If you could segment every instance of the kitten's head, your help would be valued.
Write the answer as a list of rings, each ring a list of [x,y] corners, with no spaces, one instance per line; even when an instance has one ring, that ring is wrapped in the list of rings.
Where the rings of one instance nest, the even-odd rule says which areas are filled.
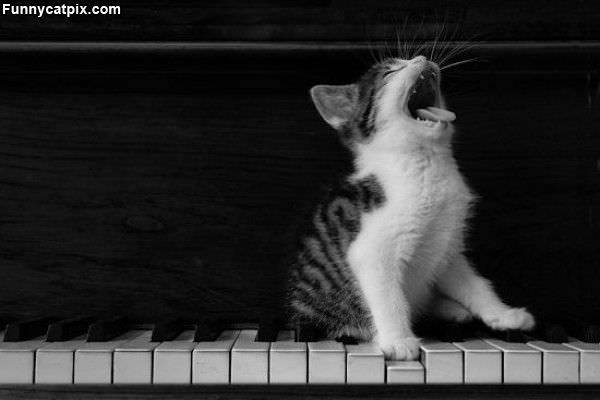
[[[375,144],[391,149],[408,144],[448,142],[453,131],[452,122],[455,118],[454,113],[446,110],[440,87],[441,74],[438,66],[423,56],[419,56],[409,60],[391,58],[378,63],[369,69],[357,83],[336,86],[330,85],[317,85],[311,89],[311,95],[317,109],[326,122],[338,132],[343,142],[352,149],[361,144]]]

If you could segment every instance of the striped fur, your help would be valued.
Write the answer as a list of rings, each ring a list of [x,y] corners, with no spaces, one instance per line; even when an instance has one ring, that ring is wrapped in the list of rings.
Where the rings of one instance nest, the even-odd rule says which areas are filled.
[[[314,213],[310,231],[303,237],[297,257],[291,269],[288,296],[292,322],[299,323],[309,321],[320,327],[331,336],[350,335],[371,338],[371,325],[369,313],[362,300],[360,293],[346,259],[348,248],[360,229],[360,215],[382,205],[385,200],[383,190],[373,175],[357,181],[345,180],[338,187],[330,189]]]
[[[379,207],[385,202],[385,194],[375,175],[356,180],[349,176],[330,189],[314,212],[308,232],[304,236],[290,270],[287,299],[290,320],[295,323],[309,322],[315,324],[330,337],[348,335],[371,340],[373,333],[372,322],[368,308],[364,303],[361,293],[347,260],[347,252],[350,245],[360,230],[360,221],[363,214]],[[338,132],[341,143],[351,151],[360,143],[367,142],[374,133],[377,110],[376,104],[380,95],[380,89],[384,84],[382,78],[395,62],[390,60],[376,64],[363,75],[357,84],[356,103],[351,121],[341,126]]]

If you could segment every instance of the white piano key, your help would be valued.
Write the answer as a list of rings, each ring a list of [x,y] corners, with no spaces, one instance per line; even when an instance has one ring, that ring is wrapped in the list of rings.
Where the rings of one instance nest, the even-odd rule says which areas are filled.
[[[34,381],[35,352],[44,342],[44,338],[42,337],[26,341],[18,342],[3,342],[3,334],[0,343],[0,384],[32,384]]]
[[[85,335],[73,340],[61,342],[46,342],[36,350],[35,382],[41,384],[69,384],[73,383],[74,364],[74,351],[85,343]]]
[[[239,335],[231,351],[231,384],[267,384],[269,376],[268,371],[270,342],[255,342],[257,330],[242,330]]]
[[[74,366],[74,384],[108,384],[112,383],[113,355],[115,348],[142,335],[146,331],[136,330],[125,333],[109,341],[103,342],[86,342],[75,351]]]
[[[193,351],[192,383],[199,384],[228,384],[230,381],[230,352],[241,331],[233,330],[228,330],[221,333],[215,341],[199,342]]]
[[[308,371],[308,379],[309,383],[318,384],[343,384],[346,380],[346,354],[344,345],[335,341],[322,341],[318,342],[312,342],[308,343],[308,356],[309,360]]]
[[[386,361],[386,380],[388,384],[421,384],[425,383],[425,374],[423,365],[418,361]]]
[[[503,384],[540,384],[542,381],[542,352],[524,343],[507,342],[499,339],[486,338],[485,341],[502,351],[503,359]]]
[[[502,383],[502,354],[500,350],[490,344],[479,339],[468,339],[462,342],[455,342],[454,345],[463,351],[463,360],[464,384],[498,384]]]
[[[197,344],[193,341],[195,332],[192,330],[181,332],[178,337],[171,341],[164,342],[155,348],[153,368],[154,368],[153,383],[158,384],[189,384],[191,381],[191,375],[192,353]]]
[[[152,361],[153,351],[161,342],[151,342],[152,331],[145,331],[142,335],[115,348],[113,356],[113,383],[118,384],[148,384],[152,383]]]
[[[545,384],[574,384],[579,382],[579,352],[571,348],[561,344],[541,341],[531,341],[527,343],[534,348],[542,351],[542,382]]]
[[[347,345],[346,350],[347,364],[346,382],[350,384],[366,384],[385,383],[385,365],[384,356],[381,350],[375,345],[371,343],[362,343],[355,345]]]
[[[564,345],[579,352],[580,361],[579,362],[579,380],[581,384],[596,384],[600,383],[600,344],[582,342],[577,340],[573,340],[564,344]]]
[[[303,342],[294,342],[294,331],[280,331],[276,342],[271,343],[270,354],[269,377],[269,382],[273,384],[301,384],[307,382],[307,344]]]
[[[451,343],[440,342],[436,341],[424,341],[421,347],[421,361],[425,369],[425,382],[428,384],[443,384],[441,383],[456,384],[463,383],[463,355],[462,351]]]

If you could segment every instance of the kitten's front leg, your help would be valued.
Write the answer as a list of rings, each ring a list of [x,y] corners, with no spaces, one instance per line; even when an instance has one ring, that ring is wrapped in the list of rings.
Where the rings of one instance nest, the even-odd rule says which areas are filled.
[[[392,252],[392,246],[386,245],[385,240],[381,240],[379,232],[371,232],[363,230],[349,248],[348,257],[349,264],[356,277],[372,317],[376,334],[375,340],[388,359],[405,360],[415,359],[419,354],[419,340],[412,332],[410,320],[410,309],[401,286],[403,269],[395,262],[396,258]]]
[[[503,330],[512,329],[529,330],[533,328],[535,324],[534,317],[524,308],[512,308],[503,303],[493,289],[491,283],[486,279],[482,277],[473,269],[464,255],[460,254],[438,278],[437,286],[440,291],[464,306],[489,326],[494,329]]]

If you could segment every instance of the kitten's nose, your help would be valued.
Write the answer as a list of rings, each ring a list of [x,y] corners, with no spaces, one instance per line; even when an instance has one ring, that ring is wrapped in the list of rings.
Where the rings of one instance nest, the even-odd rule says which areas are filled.
[[[420,56],[415,57],[410,61],[413,63],[419,63],[427,61],[427,58],[424,56],[420,55]]]

